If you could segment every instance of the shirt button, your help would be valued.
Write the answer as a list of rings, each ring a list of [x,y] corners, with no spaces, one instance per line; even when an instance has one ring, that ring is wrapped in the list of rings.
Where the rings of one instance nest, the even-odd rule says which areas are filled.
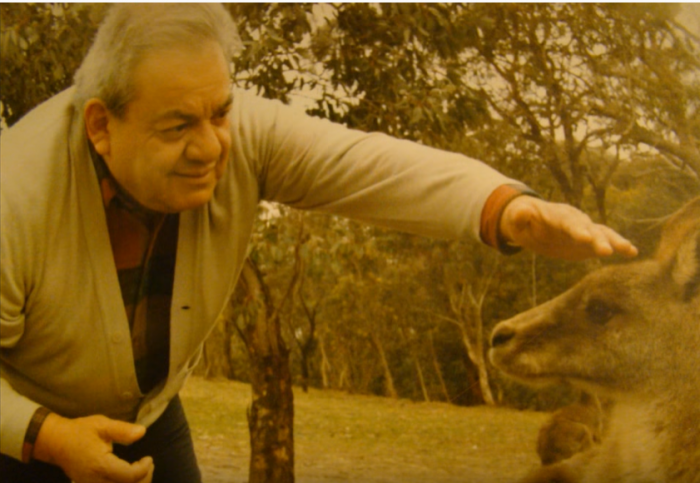
[[[133,399],[133,393],[129,391],[124,391],[121,396],[123,400],[128,400]]]
[[[114,332],[116,333],[112,333],[110,339],[112,343],[117,344],[121,343],[123,340],[122,334]]]

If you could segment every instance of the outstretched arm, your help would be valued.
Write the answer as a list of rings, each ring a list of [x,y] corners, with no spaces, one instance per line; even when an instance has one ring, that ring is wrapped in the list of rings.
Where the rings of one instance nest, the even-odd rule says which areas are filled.
[[[507,205],[500,219],[500,235],[507,244],[524,248],[539,254],[567,260],[582,260],[587,258],[609,256],[617,253],[627,257],[635,257],[638,252],[632,243],[607,226],[595,223],[584,213],[569,205],[549,202],[530,196],[518,196]]]

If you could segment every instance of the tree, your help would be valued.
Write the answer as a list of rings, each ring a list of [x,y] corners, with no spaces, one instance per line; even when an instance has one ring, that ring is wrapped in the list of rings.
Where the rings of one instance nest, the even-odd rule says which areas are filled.
[[[294,483],[293,401],[292,382],[289,364],[289,353],[282,336],[279,312],[256,266],[248,259],[243,268],[237,295],[228,317],[236,321],[236,327],[245,343],[250,358],[252,401],[248,414],[251,449],[249,479],[250,483]]]
[[[453,20],[469,8],[456,4],[339,4],[326,16],[326,24],[319,28],[311,42],[311,48],[316,60],[323,65],[326,82],[317,84],[323,93],[311,113],[364,130],[384,132],[397,137],[417,140],[429,145],[447,147],[463,136],[467,126],[476,126],[488,116],[484,100],[466,82],[466,69],[459,57],[461,48],[468,42],[479,19],[471,17],[471,25],[457,24]]]
[[[443,275],[445,280],[444,285],[449,303],[450,313],[440,318],[453,324],[459,329],[464,346],[469,358],[478,370],[478,378],[481,395],[486,405],[495,405],[495,400],[491,390],[487,368],[485,341],[486,337],[483,316],[483,308],[486,297],[492,287],[492,283],[498,269],[498,262],[494,262],[492,257],[477,257],[475,261],[471,261],[474,257],[472,250],[468,250],[466,259],[459,256],[446,258]],[[454,251],[449,255],[455,255]]]
[[[633,144],[644,142],[666,154],[678,165],[696,166],[697,140],[698,39],[683,30],[671,20],[675,11],[673,6],[657,6],[651,9],[632,6],[582,4],[496,5],[477,6],[485,20],[467,61],[476,73],[475,80],[497,117],[519,133],[516,151],[532,167],[537,166],[539,158],[559,187],[564,200],[582,208],[587,185],[594,189],[598,219],[606,220],[605,192],[620,161],[620,156],[592,157],[592,149],[604,151],[613,147],[631,148]]]
[[[482,26],[467,62],[476,73],[474,81],[498,117],[518,134],[516,152],[532,166],[542,165],[556,182],[564,199],[575,206],[582,207],[586,177],[585,151],[590,143],[600,140],[602,135],[589,115],[588,73],[581,69],[577,50],[589,47],[578,36],[569,20],[580,14],[583,7],[561,4],[542,4],[538,5],[486,5],[479,7],[487,21]]]
[[[621,5],[611,6],[605,10],[606,21],[596,23],[591,33],[601,44],[611,46],[604,51],[596,54],[592,52],[586,55],[586,61],[596,76],[595,90],[599,100],[592,111],[612,121],[611,129],[619,136],[619,142],[629,148],[642,143],[659,152],[672,164],[682,169],[686,168],[700,175],[700,59],[700,38],[673,19],[679,15],[679,5],[662,4],[643,8],[633,5]]]

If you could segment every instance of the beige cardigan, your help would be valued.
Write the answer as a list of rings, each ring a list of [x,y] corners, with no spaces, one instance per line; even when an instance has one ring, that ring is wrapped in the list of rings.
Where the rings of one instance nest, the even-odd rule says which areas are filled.
[[[367,134],[307,116],[280,103],[259,98],[245,91],[235,91],[232,112],[232,149],[227,171],[217,187],[212,200],[204,207],[181,214],[172,306],[170,372],[166,382],[146,395],[140,393],[135,375],[129,330],[121,296],[96,175],[89,157],[82,116],[71,108],[73,92],[68,89],[38,107],[0,137],[1,197],[0,371],[2,378],[0,401],[0,451],[19,459],[24,435],[33,412],[40,404],[66,417],[100,414],[149,425],[158,417],[183,384],[198,359],[202,345],[231,294],[245,258],[258,202],[263,199],[285,203],[299,208],[319,210],[423,235],[446,238],[478,237],[480,213],[487,197],[499,185],[513,182],[478,161],[378,134]]]

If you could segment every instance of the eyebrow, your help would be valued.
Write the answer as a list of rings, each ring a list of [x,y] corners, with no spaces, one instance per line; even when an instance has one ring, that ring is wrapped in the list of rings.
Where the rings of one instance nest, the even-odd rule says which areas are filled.
[[[168,121],[166,120],[177,119],[187,122],[194,122],[198,120],[199,116],[177,109],[173,109],[167,111],[156,117],[155,122]],[[214,114],[217,115],[224,113],[230,108],[233,102],[233,97],[230,93],[226,100],[218,107],[214,110]]]
[[[229,110],[231,107],[233,103],[233,96],[234,95],[230,94],[229,95],[224,103],[222,103],[219,107],[215,112],[215,113],[220,114],[225,112]]]

